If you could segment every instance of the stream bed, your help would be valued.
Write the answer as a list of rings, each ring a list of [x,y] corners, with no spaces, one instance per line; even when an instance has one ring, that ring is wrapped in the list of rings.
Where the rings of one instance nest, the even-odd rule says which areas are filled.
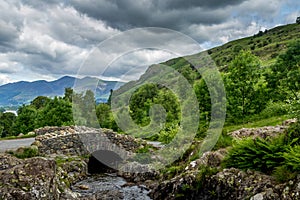
[[[141,185],[140,186],[128,184],[124,178],[120,177],[115,174],[98,174],[89,176],[85,179],[77,183],[71,187],[72,191],[79,193],[85,199],[101,199],[105,200],[110,199],[117,200],[121,199],[130,200],[134,200],[138,199],[145,200],[152,200],[148,195],[149,191],[145,186]]]

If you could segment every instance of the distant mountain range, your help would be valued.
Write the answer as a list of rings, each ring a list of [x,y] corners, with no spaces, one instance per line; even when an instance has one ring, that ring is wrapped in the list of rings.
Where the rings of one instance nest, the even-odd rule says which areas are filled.
[[[74,84],[76,83],[78,89],[82,91],[88,89],[94,90],[96,85],[97,85],[95,97],[97,102],[104,102],[108,99],[111,89],[115,89],[125,83],[114,81],[107,81],[96,78],[90,77],[86,77],[81,79],[69,76],[65,76],[55,81],[48,81],[42,80],[31,82],[20,81],[20,82],[11,83],[0,86],[0,106],[3,107],[19,106],[21,105],[30,103],[32,100],[38,96],[48,96],[46,97],[63,96],[65,89],[69,87],[73,88]]]

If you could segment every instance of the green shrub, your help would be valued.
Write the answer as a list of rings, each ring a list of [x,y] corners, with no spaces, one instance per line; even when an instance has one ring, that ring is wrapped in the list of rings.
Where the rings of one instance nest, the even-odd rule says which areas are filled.
[[[291,125],[290,126],[287,130],[286,132],[285,143],[288,144],[292,146],[296,145],[300,145],[300,139],[299,141],[300,135],[300,123],[298,122],[296,123],[295,123]]]
[[[284,162],[283,153],[286,151],[287,147],[284,142],[284,135],[280,135],[280,136],[271,140],[266,140],[258,138],[254,139],[250,138],[238,141],[237,140],[233,147],[223,161],[223,165],[226,167],[233,167],[241,169],[250,169],[260,171],[269,174],[274,170],[274,168],[279,166]]]
[[[284,164],[283,166],[276,167],[273,174],[272,175],[278,182],[283,183],[295,178],[297,175],[297,173],[293,172],[292,172],[288,169],[287,168]]]
[[[222,133],[213,149],[213,150],[217,150],[223,148],[225,148],[232,145],[232,137],[226,134],[227,133]]]
[[[135,152],[138,153],[148,153],[152,147],[153,146],[147,144],[141,148],[140,148]]]
[[[12,154],[18,158],[24,159],[25,158],[29,158],[33,157],[38,156],[38,148],[35,146],[31,146],[29,147],[25,147],[19,148],[16,152],[12,152],[14,153]]]
[[[182,165],[178,165],[180,166],[171,166],[166,168],[162,170],[162,174],[168,179],[171,179],[172,178],[183,171],[184,170],[184,166]]]
[[[280,116],[284,115],[288,113],[289,107],[287,104],[280,102],[270,102],[263,111],[259,114],[261,118],[268,118],[276,116]]]
[[[286,166],[286,168],[293,172],[300,172],[300,147],[299,145],[295,145],[297,146],[291,147],[289,148],[286,153],[283,154],[284,160],[284,166]]]
[[[177,125],[172,125],[168,127],[163,130],[160,131],[158,141],[166,144],[170,143],[176,135],[179,129],[179,126]]]
[[[219,172],[217,168],[213,168],[208,166],[199,166],[199,171],[196,178],[197,178],[197,182],[196,189],[201,189],[203,185],[203,184],[207,178],[212,176],[218,173]]]
[[[289,180],[294,179],[300,171],[300,146],[298,145],[297,145],[293,147],[289,147],[285,153],[283,153],[284,163],[283,161],[282,166],[277,167],[274,171],[273,175],[276,179],[277,181],[281,182],[285,182]]]

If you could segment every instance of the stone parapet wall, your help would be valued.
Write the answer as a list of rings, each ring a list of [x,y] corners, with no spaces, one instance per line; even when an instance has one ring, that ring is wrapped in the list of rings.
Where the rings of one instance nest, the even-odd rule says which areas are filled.
[[[34,145],[38,146],[40,153],[48,155],[51,154],[77,155],[81,156],[90,154],[95,151],[100,150],[107,150],[114,151],[122,155],[128,151],[133,152],[141,146],[146,144],[146,142],[128,135],[120,134],[116,133],[111,130],[107,129],[98,129],[79,126],[78,127],[72,126],[67,127],[47,127],[38,129],[34,132],[38,135],[35,140]]]

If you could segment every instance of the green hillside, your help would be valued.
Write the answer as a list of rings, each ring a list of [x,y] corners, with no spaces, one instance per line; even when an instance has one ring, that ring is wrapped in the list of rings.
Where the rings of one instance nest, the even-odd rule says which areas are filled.
[[[291,24],[287,25],[281,26],[265,31],[266,32],[260,32],[253,36],[233,41],[219,47],[214,48],[208,51],[219,67],[226,66],[234,57],[233,53],[238,51],[241,48],[246,50],[247,49],[251,50],[254,54],[260,58],[265,64],[269,64],[274,62],[276,57],[287,49],[288,44],[294,41],[300,37],[300,24]]]
[[[300,38],[300,24],[288,24],[290,25],[279,26],[272,29],[257,33],[253,36],[248,37],[232,41],[220,46],[207,50],[207,52],[212,58],[215,61],[216,65],[222,69],[227,66],[229,62],[233,59],[237,52],[241,50],[249,50],[255,55],[259,57],[262,61],[264,65],[269,65],[273,63],[276,59],[276,57],[287,49],[288,44]],[[164,64],[174,67],[176,69],[180,68],[183,65],[187,64],[185,60],[181,58],[176,58],[165,62]]]
[[[186,60],[193,60],[193,64],[201,66],[202,58],[208,55],[212,58],[221,73],[226,92],[227,105],[226,126],[225,130],[233,130],[243,125],[240,124],[250,123],[264,125],[274,125],[274,121],[274,117],[278,116],[281,120],[275,120],[278,123],[287,117],[291,105],[286,103],[295,97],[299,91],[298,70],[296,66],[298,62],[297,55],[291,58],[289,54],[297,54],[298,50],[292,50],[291,48],[299,48],[296,43],[300,37],[300,24],[291,24],[273,28],[246,38],[239,39],[194,55],[176,58],[167,61],[161,64],[169,66],[183,75],[193,88],[198,99],[200,114],[200,123],[198,133],[200,138],[207,128],[211,113],[211,101],[209,91],[204,80],[194,66]],[[158,65],[151,65],[138,81],[133,81],[124,85],[118,90],[113,93],[125,102],[124,96],[132,94],[129,105],[130,115],[135,123],[142,127],[149,125],[151,118],[149,115],[149,110],[152,104],[162,104],[167,113],[167,122],[164,130],[159,133],[164,136],[151,137],[157,139],[164,142],[171,140],[167,136],[173,137],[180,125],[180,110],[175,102],[179,99],[174,101],[169,89],[158,84],[149,84],[138,89],[135,86],[154,76],[152,82],[156,83],[157,80],[167,78],[161,75]],[[169,75],[168,78],[172,85],[179,85],[173,87],[177,91],[181,91],[180,84],[176,83],[177,76]],[[258,120],[263,120],[263,123],[252,123]],[[292,81],[295,86],[291,86],[288,81]],[[294,47],[290,46],[294,43]]]

